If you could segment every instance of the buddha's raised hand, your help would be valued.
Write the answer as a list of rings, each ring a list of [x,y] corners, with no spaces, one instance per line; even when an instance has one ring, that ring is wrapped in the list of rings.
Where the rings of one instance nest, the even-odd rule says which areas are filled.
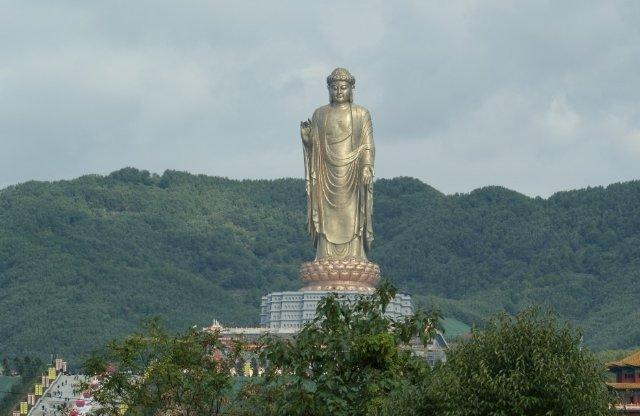
[[[305,145],[309,144],[310,140],[311,132],[311,122],[312,121],[308,120],[306,121],[302,121],[300,124],[300,131],[302,140]]]

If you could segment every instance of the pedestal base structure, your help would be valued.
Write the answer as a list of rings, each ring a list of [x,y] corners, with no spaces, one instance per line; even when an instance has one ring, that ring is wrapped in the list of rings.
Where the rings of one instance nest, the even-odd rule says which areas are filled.
[[[306,286],[301,290],[316,291],[344,291],[373,292],[380,278],[380,269],[377,264],[365,260],[353,259],[346,259],[342,260],[332,259],[328,259],[302,263],[299,274],[301,279]]]
[[[345,302],[353,302],[359,296],[373,293],[380,278],[380,268],[375,263],[359,259],[325,259],[302,263],[300,270],[300,277],[305,285],[300,291],[274,292],[262,297],[260,327],[275,330],[297,330],[315,317],[317,305],[324,296],[336,292],[341,295]],[[394,319],[400,319],[413,315],[414,309],[409,295],[398,294],[390,301],[385,314]]]
[[[260,327],[275,330],[299,330],[308,322],[314,318],[317,305],[323,297],[336,291],[319,290],[319,291],[307,290],[299,291],[274,292],[262,297],[261,304]],[[410,295],[398,294],[389,303],[385,315],[393,319],[400,319],[413,315],[414,310]],[[346,301],[354,301],[358,297],[369,292],[349,291],[339,291]]]

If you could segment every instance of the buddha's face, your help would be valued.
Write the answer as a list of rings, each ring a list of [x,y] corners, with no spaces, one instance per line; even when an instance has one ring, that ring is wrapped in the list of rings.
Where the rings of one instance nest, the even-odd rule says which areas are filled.
[[[328,86],[330,97],[330,102],[338,104],[347,103],[351,102],[352,92],[352,88],[351,84],[346,81],[337,81],[332,83]]]

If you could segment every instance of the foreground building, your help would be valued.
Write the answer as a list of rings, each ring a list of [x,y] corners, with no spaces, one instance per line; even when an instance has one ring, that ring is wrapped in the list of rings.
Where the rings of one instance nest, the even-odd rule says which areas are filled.
[[[617,408],[622,414],[629,415],[636,415],[640,416],[640,350],[621,360],[607,363],[607,367],[615,376],[615,382],[607,383],[609,387],[617,393],[620,398]]]

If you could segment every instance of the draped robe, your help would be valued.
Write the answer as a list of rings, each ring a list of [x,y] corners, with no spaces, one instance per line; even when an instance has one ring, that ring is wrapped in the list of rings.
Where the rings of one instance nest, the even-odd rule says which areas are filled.
[[[366,255],[373,240],[372,219],[372,207],[373,189],[372,184],[365,186],[363,179],[363,170],[368,167],[373,177],[373,170],[375,150],[373,141],[371,119],[368,110],[358,105],[350,104],[346,107],[327,105],[319,108],[312,114],[310,139],[304,146],[308,230],[317,250],[316,259],[338,258],[336,259],[354,258],[366,261]]]

